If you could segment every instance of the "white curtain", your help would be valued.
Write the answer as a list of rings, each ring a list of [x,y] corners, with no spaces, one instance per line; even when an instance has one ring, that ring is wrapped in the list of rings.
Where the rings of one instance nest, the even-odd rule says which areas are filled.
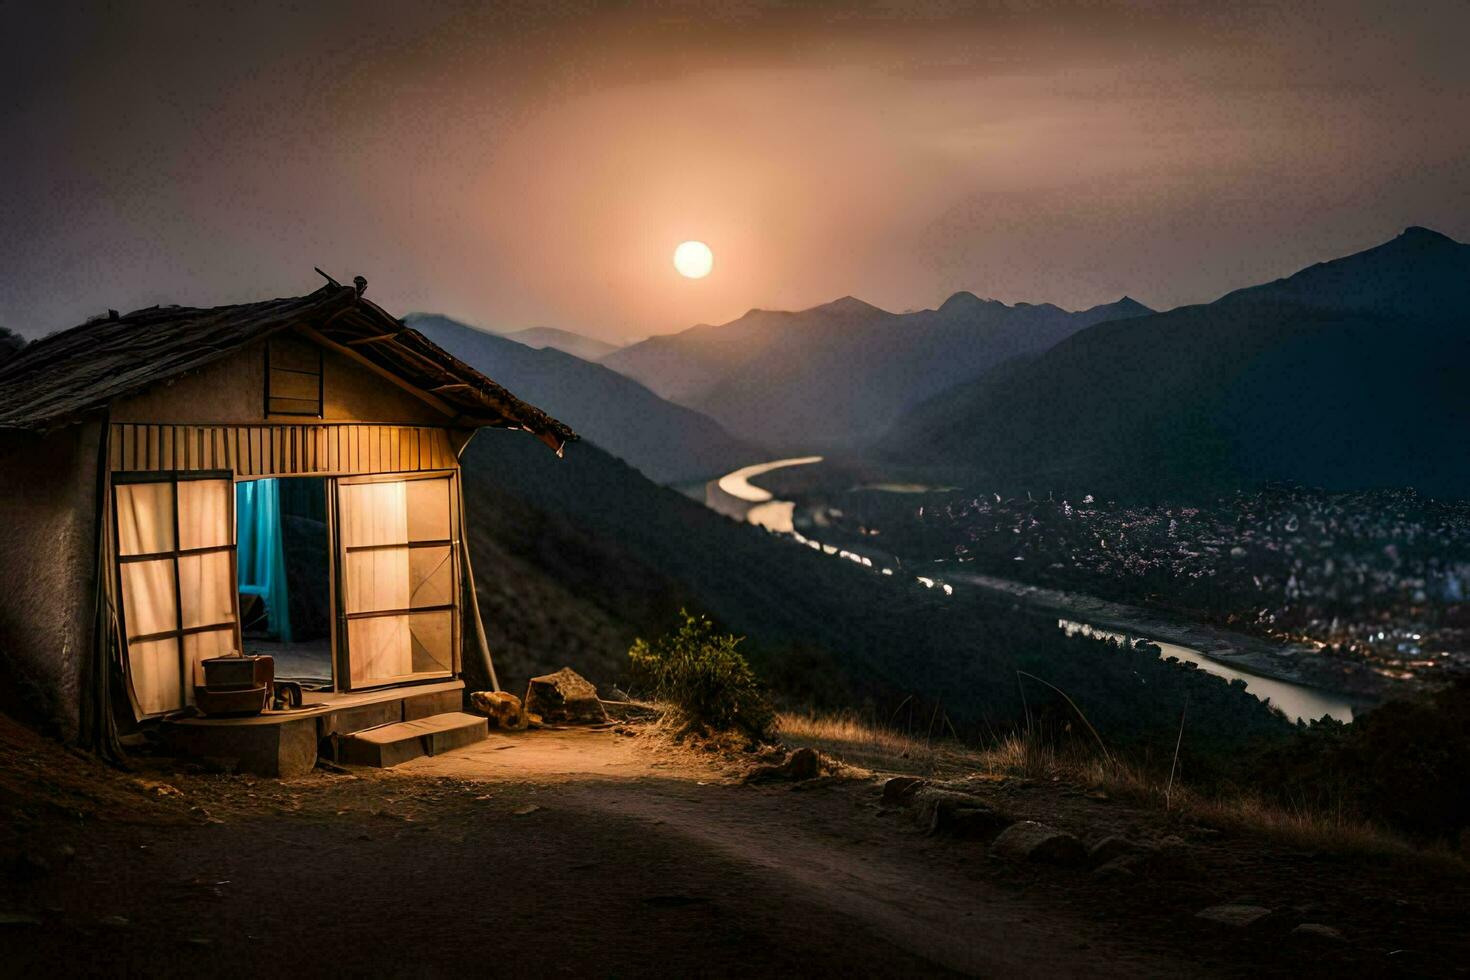
[[[170,552],[175,551],[174,530],[174,485],[170,482],[119,484],[116,488],[118,519],[119,555],[124,556]]]
[[[231,503],[234,485],[227,478],[118,484],[115,489],[119,559],[148,554],[160,557],[119,562],[129,673],[140,707],[145,714],[163,713],[193,702],[193,686],[203,681],[197,663],[203,658],[227,654],[236,648],[236,590],[231,547],[234,542]],[[184,555],[178,552],[211,548],[225,549]],[[201,627],[218,628],[183,634]]]
[[[339,513],[344,562],[344,604],[348,617],[348,644],[351,680],[354,686],[387,683],[419,674],[452,671],[453,619],[451,610],[425,608],[455,603],[455,580],[451,546],[446,543],[452,536],[449,478],[339,484]]]

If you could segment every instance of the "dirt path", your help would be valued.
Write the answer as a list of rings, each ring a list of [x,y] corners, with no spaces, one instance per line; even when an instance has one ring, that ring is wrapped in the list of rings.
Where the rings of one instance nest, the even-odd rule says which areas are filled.
[[[609,820],[629,821],[693,854],[713,856],[737,869],[740,879],[759,883],[792,907],[818,908],[849,923],[851,934],[888,942],[932,967],[979,975],[1052,976],[1084,973],[1096,976],[1180,975],[1192,971],[1187,963],[1131,952],[1092,927],[1060,917],[1036,903],[976,883],[942,864],[934,866],[913,849],[894,845],[907,830],[872,800],[853,800],[852,786],[834,782],[757,787],[740,785],[731,775],[685,754],[672,759],[625,738],[611,744],[579,733],[556,733],[518,741],[503,736],[468,751],[405,765],[399,772],[491,782],[527,780],[551,784],[537,794],[547,805],[585,815],[593,825]],[[689,895],[689,901],[714,901],[712,895]]]
[[[1194,920],[1194,910],[1249,888],[1273,906],[1353,889],[1363,869],[1315,862],[1300,866],[1249,841],[1217,841],[1199,849],[1215,865],[1186,882],[1107,882],[1085,872],[1006,864],[990,858],[985,844],[925,836],[901,810],[880,807],[872,780],[827,777],[797,784],[741,785],[728,761],[610,732],[579,731],[500,735],[467,750],[382,771],[324,772],[286,782],[178,772],[123,778],[54,748],[0,758],[0,807],[8,814],[0,886],[0,959],[6,975],[254,975],[412,976],[565,974],[604,976],[848,975],[1125,976],[1387,973],[1400,966],[1442,975],[1455,954],[1424,950],[1440,936],[1463,935],[1465,883],[1420,881],[1408,900],[1386,895],[1385,935],[1368,935],[1376,918],[1341,919],[1364,904],[1360,893],[1323,913],[1369,937],[1368,947],[1291,947],[1275,934],[1250,937]],[[1147,814],[1058,786],[997,783],[998,802],[1012,812],[1103,832],[1164,833]],[[1426,917],[1417,930],[1400,927],[1410,913]],[[1389,870],[1362,887],[1383,892]]]

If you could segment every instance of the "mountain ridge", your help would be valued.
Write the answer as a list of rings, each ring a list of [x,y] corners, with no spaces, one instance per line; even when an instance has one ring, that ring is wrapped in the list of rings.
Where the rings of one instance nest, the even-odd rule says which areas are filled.
[[[890,460],[926,466],[949,466],[999,486],[1174,495],[1287,480],[1338,490],[1407,485],[1438,494],[1470,494],[1470,462],[1447,448],[1437,434],[1470,424],[1470,410],[1456,380],[1470,369],[1470,248],[1438,233],[1412,229],[1376,247],[1306,267],[1290,276],[1227,293],[1216,301],[1141,317],[1107,321],[1075,333],[1040,355],[964,381],[914,407],[876,443]]]
[[[575,332],[548,326],[538,326],[499,335],[536,349],[552,348],[574,355],[584,360],[594,362],[620,349],[620,345],[610,343]]]
[[[634,466],[655,482],[666,483],[709,478],[764,457],[764,451],[731,436],[714,421],[689,408],[669,402],[637,382],[610,369],[555,348],[532,348],[507,337],[436,314],[415,313],[404,316],[404,322],[496,381],[573,427],[578,433]]]
[[[654,337],[611,354],[601,363],[640,381],[663,396],[709,415],[738,436],[776,446],[808,449],[857,445],[876,436],[905,410],[954,383],[1018,355],[1044,350],[1071,333],[1105,319],[1140,315],[1148,309],[1130,298],[1080,311],[1066,311],[1052,304],[1007,304],[963,291],[951,295],[937,308],[895,314],[849,295],[799,312],[753,309],[726,324],[700,324],[679,333]]]

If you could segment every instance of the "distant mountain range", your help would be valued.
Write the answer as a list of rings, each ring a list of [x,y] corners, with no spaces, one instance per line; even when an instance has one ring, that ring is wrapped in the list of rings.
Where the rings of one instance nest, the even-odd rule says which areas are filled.
[[[1074,334],[1046,352],[1016,360],[933,397],[891,426],[879,449],[892,460],[963,471],[977,479],[1020,488],[1160,494],[1282,480],[1338,489],[1408,485],[1436,495],[1470,494],[1470,454],[1464,449],[1470,418],[1470,246],[1417,226],[1379,247],[1305,269],[1287,278],[1231,293],[1212,303],[1097,325]]]
[[[503,334],[501,335],[529,347],[540,349],[551,348],[563,351],[587,361],[596,361],[620,349],[619,345],[609,343],[566,330],[542,326]]]
[[[612,370],[554,348],[537,349],[436,314],[415,313],[404,317],[404,321],[465,362],[574,428],[581,435],[628,462],[657,483],[666,483],[708,478],[762,458],[765,453],[730,436],[717,423],[695,411],[665,400],[640,384]]]
[[[700,325],[676,334],[657,336],[607,355],[601,363],[643,383],[665,397],[709,415],[734,434],[767,445],[804,450],[858,445],[879,435],[905,411],[950,386],[976,376],[1015,356],[1042,351],[1079,330],[1103,321],[1143,315],[1152,311],[1129,298],[1074,314],[1049,304],[1006,304],[961,291],[936,309],[896,315],[850,297],[798,312],[754,310],[723,326]]]

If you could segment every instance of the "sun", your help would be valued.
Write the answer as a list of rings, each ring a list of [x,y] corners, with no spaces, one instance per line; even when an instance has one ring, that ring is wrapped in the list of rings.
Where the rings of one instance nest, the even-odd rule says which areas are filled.
[[[704,242],[690,240],[679,244],[673,253],[673,264],[680,275],[692,279],[700,279],[708,276],[712,269],[714,260],[712,251]]]

